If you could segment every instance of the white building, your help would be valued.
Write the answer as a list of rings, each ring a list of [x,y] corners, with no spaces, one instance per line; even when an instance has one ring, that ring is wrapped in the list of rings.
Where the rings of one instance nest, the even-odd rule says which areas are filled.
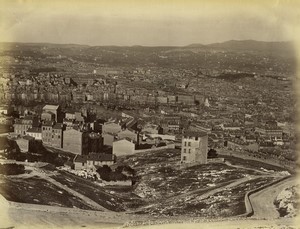
[[[128,139],[123,139],[113,142],[113,154],[115,154],[117,156],[125,155],[129,155],[134,154],[135,150],[135,144],[132,140]]]
[[[182,139],[181,159],[181,163],[194,163],[205,164],[207,163],[208,143],[208,137],[207,133],[201,132],[194,132],[190,131],[184,133]]]

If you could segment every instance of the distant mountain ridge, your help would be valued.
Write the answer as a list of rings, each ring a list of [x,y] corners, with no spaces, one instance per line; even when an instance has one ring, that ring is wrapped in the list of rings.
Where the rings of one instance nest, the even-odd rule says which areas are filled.
[[[293,44],[291,41],[285,41],[273,42],[250,40],[231,40],[226,42],[207,44],[208,45],[200,44],[192,44],[185,46],[144,46],[140,45],[126,46],[109,45],[103,46],[95,46],[79,44],[64,44],[42,43],[32,43],[10,42],[0,42],[0,50],[29,49],[29,50],[36,49],[46,48],[47,50],[52,49],[68,50],[76,53],[76,50],[89,52],[93,53],[104,50],[108,51],[121,52],[125,51],[134,52],[139,52],[148,53],[157,52],[173,54],[180,53],[194,53],[210,51],[217,51],[215,52],[223,51],[227,52],[252,53],[259,53],[262,55],[268,55],[285,57],[290,58],[295,56],[295,52]]]
[[[192,44],[184,47],[189,48],[196,48],[217,49],[227,50],[241,51],[264,51],[271,52],[280,51],[289,52],[293,50],[293,44],[291,41],[269,42],[264,41],[248,40],[231,40],[226,42],[207,44],[209,45],[197,44]]]
[[[40,42],[35,43],[33,42],[0,42],[0,44],[21,45],[50,46],[58,46],[81,47],[115,47],[138,48],[168,48],[166,47],[175,48],[211,48],[224,48],[247,49],[257,49],[262,47],[271,46],[291,46],[293,42],[289,41],[267,41],[247,40],[231,40],[223,42],[207,44],[195,43],[183,46],[178,46],[170,45],[172,46],[164,45],[155,46],[139,45],[133,45],[129,46],[123,45],[125,46],[119,45],[88,45],[84,44],[66,43],[67,44]]]

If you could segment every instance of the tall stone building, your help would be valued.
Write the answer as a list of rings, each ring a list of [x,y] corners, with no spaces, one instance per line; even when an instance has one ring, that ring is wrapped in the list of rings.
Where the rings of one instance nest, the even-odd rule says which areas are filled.
[[[52,143],[52,132],[53,122],[49,121],[47,121],[42,124],[42,139],[43,143],[47,145],[51,145]]]
[[[208,143],[208,137],[207,133],[203,132],[199,132],[185,131],[182,138],[181,159],[181,164],[205,164],[207,163]]]
[[[89,136],[88,132],[81,132],[80,130],[72,129],[68,129],[63,132],[63,149],[72,153],[77,154],[84,155],[88,154],[89,144]]]

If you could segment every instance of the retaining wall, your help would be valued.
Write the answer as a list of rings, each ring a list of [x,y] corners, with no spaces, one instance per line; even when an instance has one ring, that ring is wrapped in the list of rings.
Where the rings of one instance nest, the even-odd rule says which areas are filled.
[[[260,187],[256,189],[248,191],[245,195],[245,200],[244,198],[246,211],[244,214],[237,216],[240,217],[249,217],[253,216],[254,212],[250,199],[250,195],[251,195],[264,189],[270,187],[287,179],[291,177],[292,176],[289,176],[282,178],[278,180],[268,184]]]

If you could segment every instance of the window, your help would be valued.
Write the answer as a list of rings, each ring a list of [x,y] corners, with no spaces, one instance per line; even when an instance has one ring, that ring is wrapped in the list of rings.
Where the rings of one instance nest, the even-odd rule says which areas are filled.
[[[191,149],[189,149],[189,153],[191,153]]]
[[[184,142],[184,146],[186,146],[186,143],[188,142]]]
[[[184,149],[184,153],[186,153],[186,149]]]
[[[186,161],[186,156],[183,156],[183,161]]]
[[[198,139],[198,137],[195,137],[196,142]]]
[[[188,146],[191,146],[191,142],[188,142]]]

